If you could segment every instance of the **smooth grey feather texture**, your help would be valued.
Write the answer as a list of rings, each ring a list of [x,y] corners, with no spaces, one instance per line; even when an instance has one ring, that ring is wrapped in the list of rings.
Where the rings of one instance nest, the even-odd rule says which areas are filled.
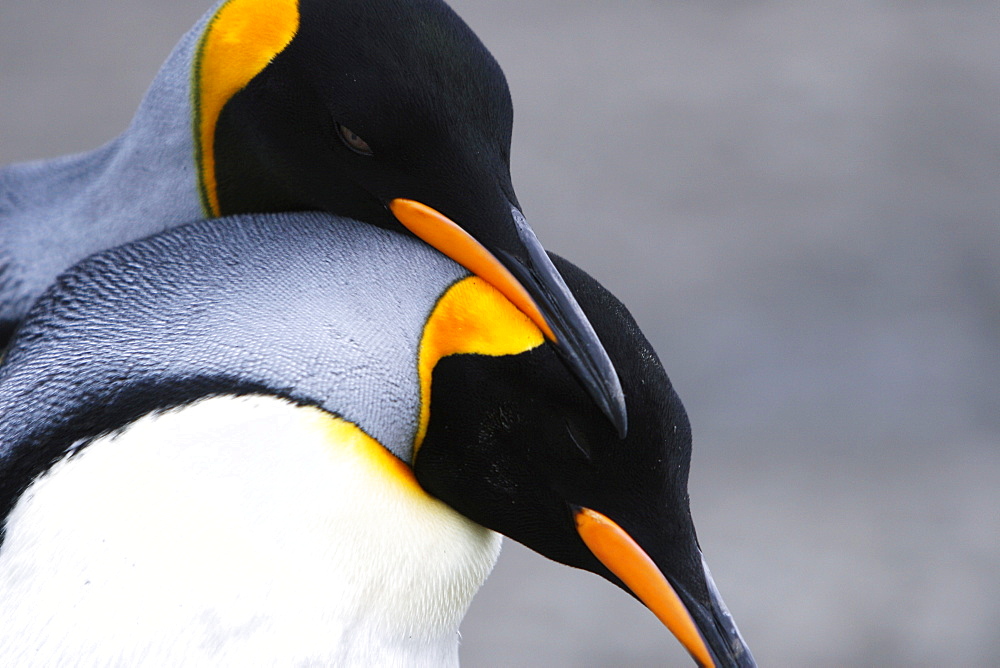
[[[155,233],[202,217],[193,140],[192,67],[199,38],[220,1],[182,38],[153,81],[126,132],[95,151],[48,160],[16,164],[0,169],[0,345],[7,330],[20,320],[43,290],[64,270],[92,253]]]
[[[75,439],[116,428],[146,412],[205,394],[263,391],[314,404],[355,423],[405,461],[409,461],[419,408],[417,352],[423,327],[440,294],[468,272],[416,239],[320,212],[247,216],[199,221],[92,257],[62,275],[37,303],[11,347],[0,374],[0,477],[8,487],[27,461],[35,466],[62,456]],[[58,453],[39,451],[61,439]]]

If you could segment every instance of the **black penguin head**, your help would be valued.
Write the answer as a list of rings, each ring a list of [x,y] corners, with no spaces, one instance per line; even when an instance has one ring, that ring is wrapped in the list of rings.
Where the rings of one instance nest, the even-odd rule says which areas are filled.
[[[596,282],[571,264],[557,259],[557,265],[596,328],[622,380],[628,403],[630,430],[623,440],[596,410],[546,344],[516,356],[455,355],[441,359],[433,372],[429,426],[415,461],[415,473],[424,488],[470,518],[512,538],[556,561],[597,573],[639,598],[670,628],[701,665],[752,666],[752,657],[739,635],[703,563],[689,509],[687,487],[692,437],[686,413],[657,357],[625,308]]]
[[[519,210],[509,175],[512,110],[507,82],[498,64],[466,24],[440,0],[281,0],[263,6],[254,0],[230,0],[207,25],[197,56],[194,99],[198,111],[199,169],[204,207],[212,215],[270,211],[324,210],[380,226],[405,228],[495,286],[537,324],[621,435],[627,431],[621,387],[605,351]],[[244,81],[230,72],[229,61],[258,63],[259,69],[248,66]],[[271,32],[254,26],[280,26]]]
[[[220,214],[279,209],[317,209],[386,226],[399,226],[386,207],[395,198],[417,199],[459,221],[476,238],[484,238],[478,225],[490,225],[516,204],[509,173],[512,110],[508,86],[500,67],[468,26],[445,4],[437,0],[299,0],[297,29],[285,48],[225,104],[217,122],[215,151]],[[514,247],[513,227],[495,226],[490,235]],[[484,210],[484,206],[500,207],[503,199],[508,203],[497,211]]]

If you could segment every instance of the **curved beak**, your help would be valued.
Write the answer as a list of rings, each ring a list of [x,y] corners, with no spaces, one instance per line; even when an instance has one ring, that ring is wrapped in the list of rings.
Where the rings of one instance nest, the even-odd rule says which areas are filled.
[[[453,221],[433,208],[413,200],[397,198],[388,202],[389,209],[402,225],[416,236],[491,284],[536,324],[615,427],[621,438],[627,434],[627,417],[623,392],[614,366],[585,315],[519,210],[511,206],[511,214],[518,239],[526,251],[524,262],[501,250],[498,257]]]
[[[756,663],[719,594],[707,566],[701,559],[710,600],[710,609],[697,601],[681,587],[670,582],[644,550],[617,524],[602,514],[587,508],[578,508],[574,511],[577,531],[588,548],[628,589],[637,598],[652,611],[677,638],[702,668],[754,668]]]

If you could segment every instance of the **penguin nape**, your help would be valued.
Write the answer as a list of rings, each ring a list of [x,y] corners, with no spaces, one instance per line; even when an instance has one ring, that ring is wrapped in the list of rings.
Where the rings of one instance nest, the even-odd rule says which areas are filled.
[[[0,516],[5,517],[0,556],[0,661],[5,665],[117,664],[144,665],[256,664],[444,665],[457,663],[458,624],[498,554],[500,532],[557,561],[597,573],[634,595],[657,615],[702,666],[750,666],[754,663],[704,565],[688,507],[687,484],[691,440],[686,414],[654,352],[624,307],[590,277],[559,257],[552,257],[604,344],[624,385],[631,427],[624,440],[597,410],[535,324],[488,283],[411,237],[322,213],[256,215],[200,221],[93,256],[62,275],[34,306],[0,368]]]
[[[219,0],[181,40],[156,77],[126,133],[91,153],[11,166],[0,172],[0,347],[40,293],[65,269],[91,254],[204,217],[257,212],[321,210],[387,228],[409,231],[496,287],[535,321],[622,436],[628,431],[620,383],[596,335],[522,215],[510,178],[511,99],[503,71],[469,27],[441,0]]]

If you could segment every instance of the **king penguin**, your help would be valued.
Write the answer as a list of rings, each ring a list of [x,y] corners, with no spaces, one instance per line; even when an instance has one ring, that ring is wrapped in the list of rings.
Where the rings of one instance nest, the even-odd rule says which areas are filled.
[[[90,153],[8,167],[0,173],[0,346],[45,288],[66,268],[90,254],[204,217],[257,212],[319,210],[414,234],[492,284],[533,319],[620,433],[628,431],[620,382],[594,331],[523,217],[509,175],[512,111],[509,88],[500,67],[469,27],[441,0],[219,0],[181,40],[156,77],[128,129],[114,141]]]
[[[0,664],[24,666],[79,665],[455,665],[459,623],[472,597],[492,569],[502,533],[552,559],[596,573],[633,595],[662,620],[701,666],[753,666],[753,661],[704,564],[688,506],[687,483],[691,442],[687,415],[658,359],[624,307],[589,276],[566,261],[551,256],[601,338],[623,382],[631,427],[625,439],[599,412],[536,324],[489,283],[410,236],[322,213],[287,213],[199,221],[95,255],[61,275],[33,307],[0,369]]]

